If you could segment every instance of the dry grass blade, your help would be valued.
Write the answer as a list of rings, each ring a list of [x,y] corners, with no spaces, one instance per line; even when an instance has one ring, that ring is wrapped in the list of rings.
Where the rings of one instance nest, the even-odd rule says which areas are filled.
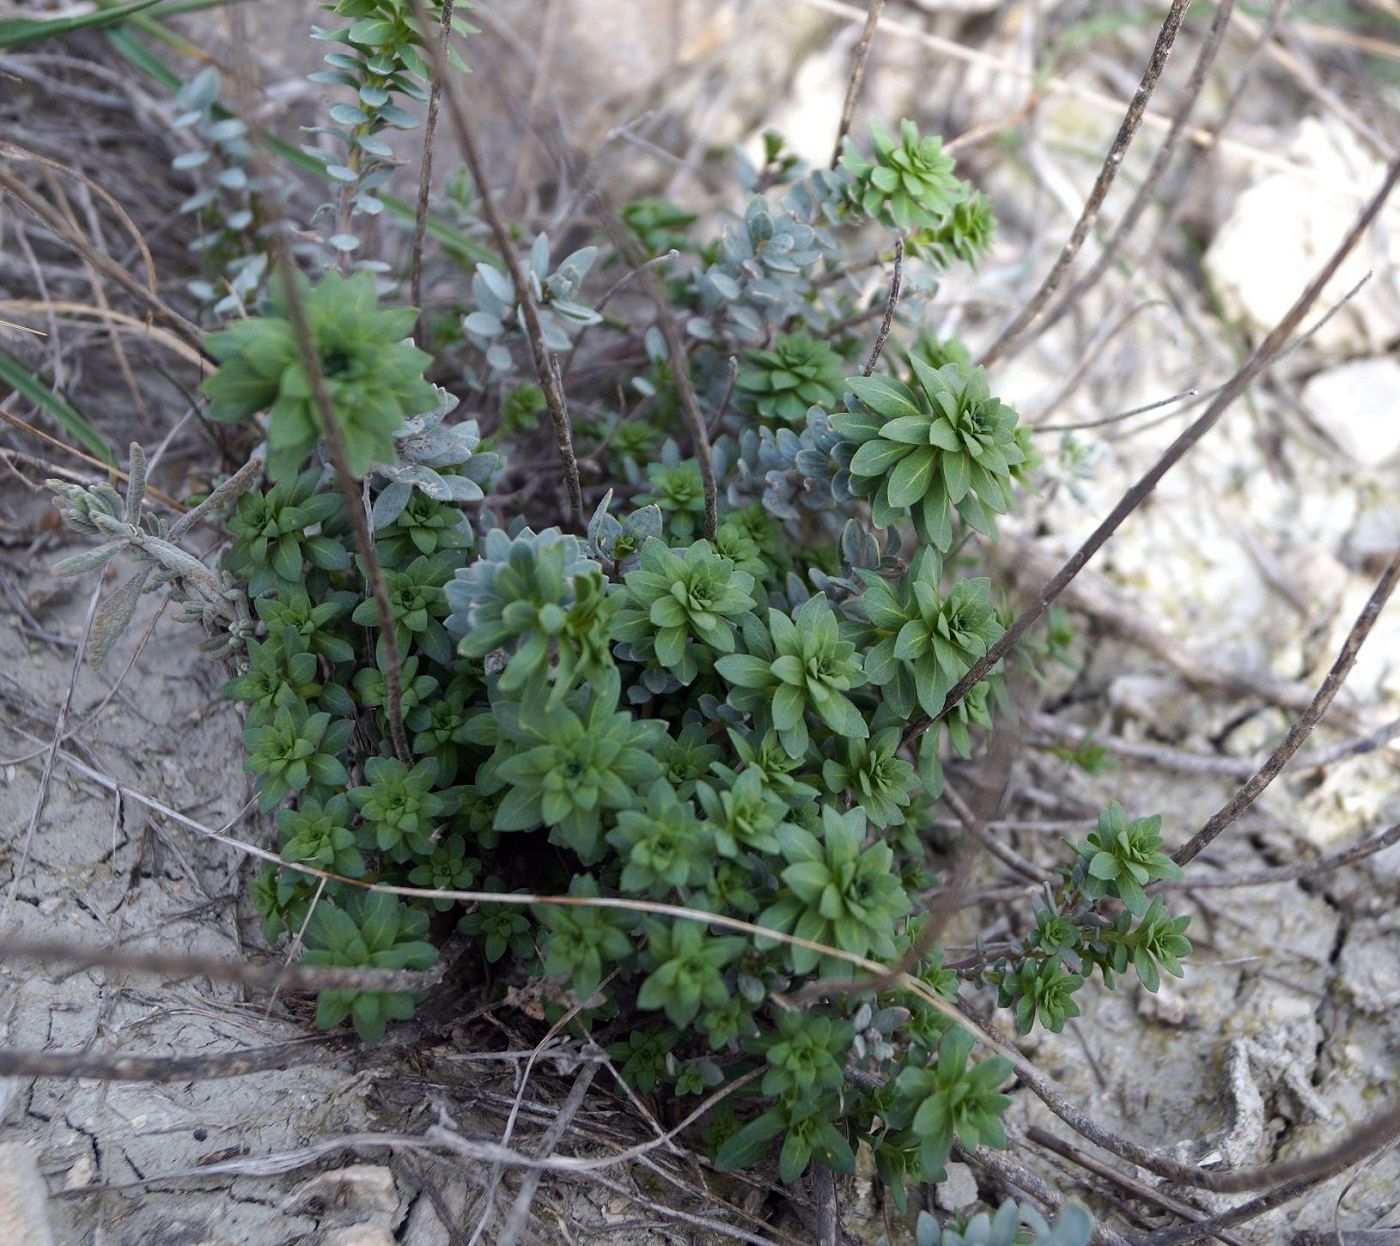
[[[51,313],[61,318],[94,319],[110,324],[155,343],[197,368],[203,369],[207,364],[205,357],[174,334],[128,314],[113,309],[59,300],[0,299],[0,313],[18,315]]]

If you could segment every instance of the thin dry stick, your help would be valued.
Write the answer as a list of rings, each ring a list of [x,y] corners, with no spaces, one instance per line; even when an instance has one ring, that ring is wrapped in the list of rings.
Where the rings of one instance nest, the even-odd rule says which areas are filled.
[[[865,23],[854,50],[849,79],[829,167],[834,170],[838,166],[846,137],[850,127],[855,104],[863,79],[869,50],[872,43],[884,4],[884,0],[868,0],[868,8]]]
[[[1186,1220],[1199,1221],[1206,1219],[1208,1214],[1116,1169],[1075,1145],[1052,1134],[1040,1126],[1030,1126],[1026,1136],[1030,1141],[1130,1192],[1139,1200],[1159,1206]],[[1226,1232],[1221,1232],[1214,1235],[1231,1246],[1248,1246],[1239,1238]]]
[[[1058,94],[1075,98],[1102,112],[1121,115],[1122,99],[1056,76],[1045,77],[1042,70],[934,34],[910,22],[887,17],[882,20],[886,32],[935,51],[944,56],[1033,84],[1039,94]],[[1256,166],[1287,173],[1306,181],[1312,191],[1339,201],[1357,201],[1361,196],[1349,194],[1349,186],[1327,182],[1323,176],[1280,154],[1219,134],[1203,127],[1191,127],[1190,135],[1193,145],[1203,151],[1219,149]],[[807,6],[837,15],[848,22],[863,22],[867,12],[843,0],[801,0]],[[1144,126],[1165,132],[1170,129],[1170,119],[1149,110],[1144,116]]]
[[[944,717],[1000,661],[1058,597],[1119,526],[1146,499],[1162,478],[1213,426],[1244,389],[1273,360],[1379,212],[1400,176],[1400,157],[1389,168],[1381,187],[1367,204],[1330,259],[1245,364],[1220,390],[1201,416],[1179,436],[1148,471],[1124,494],[1113,510],[1042,589],[1034,603],[1021,612],[999,640],[987,650],[950,691],[938,717]],[[912,723],[906,732],[906,741],[916,737],[934,721],[925,717]]]
[[[25,869],[28,863],[46,802],[55,764],[60,751],[69,712],[104,585],[102,577],[98,577],[91,596],[65,693],[57,714],[51,743],[47,752],[32,810],[18,861],[15,865],[11,884],[0,912],[0,921],[6,916],[15,899]]]
[[[1252,872],[1158,882],[1153,890],[1190,890],[1239,888],[1261,886],[1313,877],[1338,870],[1386,850],[1400,841],[1400,823],[1377,835],[1336,854],[1318,860]]]
[[[894,264],[889,294],[882,320],[872,351],[862,371],[863,376],[871,376],[879,359],[892,326],[901,288],[904,245],[902,236],[895,239]]]
[[[1053,308],[1047,311],[1036,328],[1036,337],[1044,333],[1102,279],[1125,241],[1140,220],[1167,169],[1188,126],[1188,122],[1224,39],[1234,8],[1235,0],[1219,0],[1211,26],[1199,53],[1183,95],[1173,117],[1171,129],[1155,154],[1148,172],[1131,203],[1107,240],[1089,272],[1072,286]]]
[[[1018,1053],[1013,1063],[1021,1080],[1051,1111],[1075,1131],[1096,1145],[1170,1181],[1217,1192],[1234,1193],[1264,1188],[1278,1183],[1308,1178],[1324,1172],[1330,1175],[1364,1159],[1371,1150],[1400,1134],[1400,1106],[1393,1106],[1366,1123],[1335,1146],[1314,1157],[1228,1172],[1210,1171],[1176,1161],[1111,1132],[1065,1098],[1052,1080]],[[1009,1040],[990,1022],[965,1006],[961,1010],[961,1022],[1005,1052]]]
[[[94,457],[74,448],[0,407],[0,420],[56,449],[61,450],[106,475],[110,474],[125,482],[129,481],[129,473],[111,466]],[[146,493],[180,515],[185,513],[188,508],[153,486],[148,485]],[[56,465],[49,465],[60,471]]]
[[[583,1103],[597,1071],[597,1064],[587,1064],[580,1069],[568,1095],[539,1142],[537,1153],[541,1156],[549,1156],[563,1137]],[[525,1174],[508,1216],[495,1246],[514,1246],[526,1228],[533,1199],[543,1176],[542,1170],[532,1169]]]
[[[1145,111],[1176,40],[1190,0],[1172,0],[1171,8],[1161,28],[1146,70],[1126,113],[1081,214],[1053,267],[1029,302],[984,352],[978,363],[990,366],[1042,311],[1086,240],[1128,150],[1142,122]]]
[[[639,270],[642,283],[657,308],[657,325],[667,345],[672,381],[675,387],[682,416],[690,436],[701,476],[705,509],[705,535],[707,540],[714,541],[717,528],[717,484],[713,466],[708,432],[699,410],[689,369],[689,360],[674,320],[669,311],[666,294],[652,267],[641,266]],[[620,230],[615,235],[620,241],[628,241]],[[630,255],[627,262],[634,263]]]
[[[509,1147],[534,1065],[553,1038],[567,1026],[581,1011],[583,1005],[575,1004],[554,1022],[532,1050],[521,1072],[519,1082],[499,1145],[504,1149]],[[495,1195],[502,1176],[502,1166],[494,1162],[483,1198],[484,1208],[467,1246],[475,1246],[489,1225],[493,1215]],[[605,985],[617,974],[615,969],[600,985]]]
[[[235,1077],[288,1068],[297,1064],[319,1062],[355,1050],[361,1046],[352,1034],[336,1034],[250,1049],[188,1057],[110,1056],[88,1051],[73,1053],[0,1049],[0,1077],[37,1077],[82,1078],[106,1081],[186,1082]]]
[[[151,422],[150,412],[135,377],[127,352],[115,327],[109,324],[107,328],[107,336],[132,401],[147,425]],[[65,219],[75,231],[81,228],[72,204],[53,170],[45,169],[43,175],[44,181]],[[111,311],[105,287],[96,270],[84,260],[94,301],[101,312]],[[90,233],[106,249],[90,193],[84,197]]]
[[[410,304],[419,309],[419,314],[416,337],[422,343],[424,332],[424,317],[421,298],[422,264],[430,197],[434,145],[442,85],[442,78],[434,71],[426,115],[424,139],[420,164],[418,192],[411,250],[410,281]],[[450,37],[454,0],[443,0],[439,40],[441,57],[445,62],[448,42]]]
[[[1242,1224],[1305,1194],[1366,1156],[1361,1154],[1322,1168],[1314,1173],[1293,1179],[1258,1197],[1227,1211],[1189,1225],[1160,1230],[1139,1239],[1138,1246],[1185,1246],[1233,1225]],[[1393,1132],[1389,1138],[1377,1140],[1372,1150],[1379,1150],[1394,1144],[1395,1136]]]
[[[442,964],[423,972],[353,967],[237,963],[209,956],[142,952],[122,952],[104,948],[75,946],[62,940],[7,938],[0,941],[0,961],[12,960],[33,963],[62,963],[74,971],[91,968],[107,968],[128,972],[144,972],[169,977],[200,977],[261,989],[311,990],[338,989],[389,992],[414,992],[426,990],[442,979],[447,967]]]
[[[326,385],[295,271],[289,265],[284,248],[279,247],[286,303],[300,357],[322,424],[322,434],[330,454],[339,489],[343,495],[354,538],[377,611],[385,659],[386,715],[393,749],[399,761],[410,764],[412,756],[403,721],[401,663],[396,634],[396,622],[361,496],[361,489],[351,470],[338,417]]]
[[[38,165],[44,169],[71,177],[98,195],[117,217],[134,242],[142,258],[150,295],[157,295],[157,275],[154,259],[138,227],[120,203],[101,185],[77,169],[73,169],[38,153],[11,143],[0,141],[0,157]]]
[[[1181,865],[1189,863],[1239,817],[1277,776],[1307,738],[1324,714],[1349,673],[1363,644],[1400,579],[1400,552],[1391,560],[1351,629],[1337,657],[1309,707],[1295,722],[1284,739],[1267,760],[1225,805],[1211,817],[1195,835],[1174,854],[1174,860]]]
[[[576,527],[582,528],[584,520],[581,490],[567,406],[559,376],[543,338],[536,301],[509,230],[497,208],[474,130],[460,99],[455,80],[449,79],[446,58],[441,48],[430,44],[424,49],[429,52],[435,80],[440,80],[459,145],[476,189],[482,214],[492,231],[499,251],[512,279],[537,374],[554,427],[557,445],[563,465],[571,514]],[[420,25],[427,25],[421,0],[410,0],[414,15]]]
[[[962,1158],[972,1160],[985,1168],[1003,1185],[1027,1193],[1051,1213],[1063,1206],[1064,1198],[1040,1177],[1016,1164],[1003,1153],[981,1145],[970,1152],[959,1144],[955,1144],[955,1152]],[[1089,1240],[1095,1246],[1129,1246],[1128,1241],[1116,1232],[1095,1223]]]

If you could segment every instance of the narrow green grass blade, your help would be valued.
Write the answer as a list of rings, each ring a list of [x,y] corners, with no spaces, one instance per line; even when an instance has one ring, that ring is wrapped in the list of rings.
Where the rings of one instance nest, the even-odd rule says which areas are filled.
[[[39,380],[22,364],[0,348],[0,383],[22,395],[55,420],[90,453],[115,466],[116,460],[112,450],[91,424],[65,401]]]
[[[130,2],[76,16],[46,19],[16,18],[0,19],[0,49],[13,49],[46,39],[65,35],[84,29],[97,28],[119,22],[155,4],[159,0],[130,0]]]

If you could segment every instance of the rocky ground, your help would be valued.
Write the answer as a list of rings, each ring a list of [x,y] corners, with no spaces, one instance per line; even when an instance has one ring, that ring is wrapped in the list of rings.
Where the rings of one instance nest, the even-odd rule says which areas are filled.
[[[1336,311],[1259,381],[1125,525],[1068,595],[1080,629],[1076,667],[1031,705],[997,835],[1044,866],[1107,799],[1164,816],[1169,843],[1186,839],[1268,755],[1322,679],[1400,536],[1400,206],[1378,223],[1307,324]],[[1196,864],[1180,899],[1197,946],[1183,983],[1085,993],[1083,1015],[1059,1036],[1037,1035],[1023,1049],[1104,1126],[1189,1162],[1265,1163],[1321,1151],[1390,1098],[1400,1058],[1400,847],[1345,868],[1265,885],[1219,886],[1232,878],[1317,861],[1400,822],[1400,737],[1348,754],[1350,744],[1400,718],[1400,605],[1378,622],[1333,710],[1283,778]],[[498,1140],[519,1087],[519,1142],[533,1147],[562,1110],[583,1150],[652,1136],[639,1107],[590,1051],[558,1050],[523,1080],[529,1002],[392,1057],[326,1060],[244,1078],[164,1084],[14,1078],[0,1084],[0,1239],[53,1243],[431,1246],[470,1239],[491,1169],[342,1143],[367,1132],[415,1134],[448,1120],[464,1137]],[[1397,136],[1395,26],[1387,53],[1286,23],[1234,110],[1226,143],[1188,142],[1162,185],[1175,217],[1152,205],[1114,268],[1072,313],[998,367],[1000,392],[1041,430],[1048,485],[1007,534],[1024,589],[1034,589],[1176,436],[1292,301],[1376,184]],[[246,805],[235,717],[189,631],[147,609],[100,675],[73,666],[93,601],[88,581],[54,581],[44,569],[66,552],[47,515],[33,444],[12,436],[0,478],[0,929],[130,950],[257,956],[257,932],[238,898],[248,858],[202,832],[229,825]],[[500,106],[494,142],[517,155],[520,192],[550,173],[548,145],[515,144],[513,134],[562,121],[577,153],[604,150],[618,176],[677,195],[713,192],[703,153],[777,125],[813,160],[827,158],[863,10],[830,0],[785,4],[540,2],[479,8],[478,81]],[[909,115],[971,138],[959,158],[993,198],[1004,226],[991,262],[948,286],[941,329],[984,342],[1048,270],[1085,197],[1150,45],[1156,18],[1094,24],[1092,4],[890,0],[856,117]],[[105,969],[78,971],[0,962],[0,1047],[183,1056],[293,1040],[308,1033],[306,1005],[211,982]],[[697,1169],[659,1147],[646,1163],[587,1182],[545,1178],[528,1232],[540,1240],[721,1240]],[[1400,1155],[1390,1151],[1225,1239],[1265,1244],[1340,1225],[1352,1233],[1400,1224]],[[294,118],[309,96],[298,30],[312,6],[260,7],[270,115]],[[1122,1184],[1026,1143],[1017,1159],[1096,1207],[1126,1212],[1125,1231],[1174,1222]],[[1264,17],[1240,12],[1193,119],[1207,128],[1227,109]],[[59,355],[80,394],[118,385],[109,367],[83,360],[106,343],[69,331]],[[1140,183],[1166,123],[1149,118],[1104,212],[1111,228]],[[131,93],[148,178],[130,192],[158,204],[168,151],[152,138],[153,99]],[[39,142],[55,123],[40,80],[64,67],[35,60],[14,117]],[[840,1189],[849,1234],[871,1242],[889,1223],[859,1180]],[[1206,27],[1190,24],[1152,109],[1169,117]],[[948,1211],[996,1191],[961,1168],[933,1196]],[[990,137],[1024,107],[1032,68],[1048,69],[1034,110],[1008,143]],[[813,1240],[798,1208],[781,1234],[739,1214],[730,1224],[772,1240]],[[1068,1135],[1033,1097],[1019,1093],[1013,1123]],[[1064,759],[1090,733],[1110,763],[1091,776]],[[1167,1190],[1209,1212],[1239,1199]],[[585,1067],[597,1075],[582,1106],[565,1098]],[[488,1241],[511,1220],[513,1176]],[[762,1214],[764,1190],[738,1190],[749,1213]],[[147,424],[164,430],[183,413],[158,407]],[[258,843],[257,823],[233,821],[232,836]],[[1176,396],[1167,406],[1110,423],[1106,418]],[[0,287],[28,280],[11,256]]]

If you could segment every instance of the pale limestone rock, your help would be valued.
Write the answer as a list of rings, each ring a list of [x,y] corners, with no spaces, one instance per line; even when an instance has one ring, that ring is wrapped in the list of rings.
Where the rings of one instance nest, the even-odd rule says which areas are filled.
[[[1302,403],[1319,427],[1353,460],[1363,465],[1378,466],[1400,457],[1400,361],[1382,357],[1359,360],[1328,369],[1313,376],[1302,389]]]
[[[946,1179],[935,1187],[935,1201],[941,1209],[951,1212],[957,1212],[975,1203],[979,1196],[977,1183],[970,1167],[964,1164],[951,1162],[946,1165]]]
[[[1300,166],[1300,173],[1271,172],[1241,194],[1206,254],[1205,267],[1226,308],[1255,332],[1267,332],[1284,314],[1345,236],[1361,207],[1382,181],[1384,166],[1341,125],[1329,119],[1306,118],[1284,154]],[[1392,290],[1393,274],[1400,260],[1400,212],[1391,207],[1383,213],[1382,228],[1373,230],[1356,247],[1322,295],[1317,313],[1338,302],[1370,270],[1374,275],[1367,285],[1312,337],[1314,347],[1334,356],[1379,350],[1400,335],[1400,307]]]
[[[320,1246],[396,1246],[394,1236],[386,1229],[375,1225],[361,1224],[330,1230],[321,1239]]]
[[[393,1175],[388,1168],[380,1165],[356,1164],[318,1174],[298,1187],[287,1200],[287,1208],[303,1208],[312,1206],[368,1212],[393,1213],[398,1205],[398,1195]]]

